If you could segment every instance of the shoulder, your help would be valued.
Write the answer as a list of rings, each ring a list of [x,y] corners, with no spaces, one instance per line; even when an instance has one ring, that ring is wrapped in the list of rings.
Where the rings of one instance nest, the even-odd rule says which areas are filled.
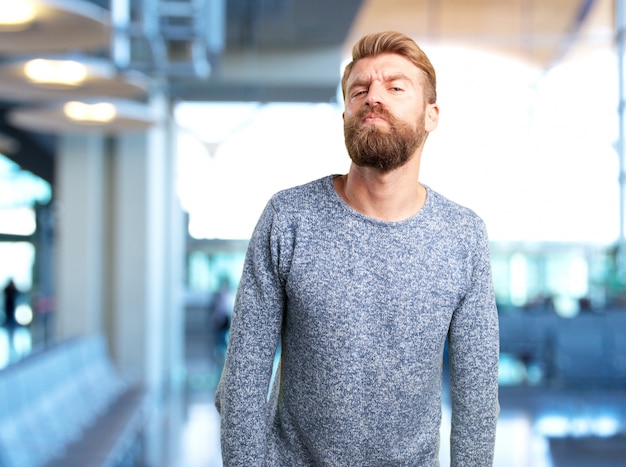
[[[304,184],[279,191],[272,196],[266,206],[256,226],[251,239],[249,251],[266,252],[260,254],[269,254],[278,265],[283,274],[287,274],[290,268],[291,261],[297,237],[302,243],[323,231],[327,231],[331,229],[328,213],[332,210],[333,199],[332,192],[332,175]]]
[[[449,199],[443,195],[427,187],[431,213],[430,220],[440,226],[444,225],[447,231],[453,235],[460,238],[479,235],[481,237],[486,236],[486,227],[483,219],[473,210]]]
[[[329,175],[319,179],[311,181],[307,183],[282,190],[273,195],[269,203],[276,212],[286,215],[292,213],[305,214],[311,210],[316,211],[327,209],[333,204],[333,175]]]
[[[431,188],[427,188],[432,207],[435,214],[450,220],[451,221],[460,221],[476,223],[483,223],[482,219],[475,211],[470,208],[453,201],[441,194]]]
[[[307,199],[313,196],[322,196],[328,193],[328,187],[332,185],[333,175],[329,175],[300,185],[295,186],[279,191],[273,195],[272,199],[279,202],[282,200]]]
[[[274,194],[267,203],[254,231],[264,232],[271,231],[275,234],[285,239],[294,235],[298,232],[319,228],[320,224],[327,225],[329,219],[332,212],[337,210],[336,194],[333,187],[333,174],[301,185],[282,190]]]

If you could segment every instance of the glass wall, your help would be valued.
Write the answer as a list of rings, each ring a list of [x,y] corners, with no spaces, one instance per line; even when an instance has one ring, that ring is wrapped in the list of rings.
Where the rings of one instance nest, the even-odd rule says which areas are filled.
[[[622,296],[615,264],[615,248],[600,245],[560,243],[515,244],[493,242],[492,247],[492,262],[496,295],[500,311],[505,313],[515,309],[551,311],[562,317],[573,317],[584,311],[604,311],[622,306]]]
[[[42,304],[51,302],[50,291],[43,292],[40,286],[38,270],[39,261],[37,248],[38,244],[37,219],[50,203],[52,194],[50,184],[29,172],[23,170],[16,164],[0,153],[0,280],[3,290],[0,313],[0,367],[5,366],[13,359],[29,352],[33,345],[33,326],[47,320],[50,307]],[[8,320],[7,307],[11,281],[15,286],[17,293],[15,310],[10,313],[14,319]],[[44,332],[36,334],[36,341],[44,338]]]

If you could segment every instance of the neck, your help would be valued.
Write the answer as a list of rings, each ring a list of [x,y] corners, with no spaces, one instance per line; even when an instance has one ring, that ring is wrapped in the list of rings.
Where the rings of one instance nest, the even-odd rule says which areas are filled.
[[[352,164],[348,174],[335,178],[335,189],[345,202],[357,211],[369,217],[390,222],[404,220],[416,214],[422,207],[426,199],[426,189],[418,182],[419,174],[419,158],[414,158],[404,166],[390,172],[384,173],[371,168],[357,166]]]

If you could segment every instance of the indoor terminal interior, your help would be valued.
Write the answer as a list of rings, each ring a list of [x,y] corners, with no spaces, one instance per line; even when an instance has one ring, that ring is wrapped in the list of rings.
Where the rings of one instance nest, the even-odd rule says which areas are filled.
[[[413,38],[429,56],[437,72],[440,121],[425,147],[419,181],[482,216],[488,229],[500,329],[499,389],[500,405],[494,460],[495,467],[613,467],[626,465],[626,139],[624,62],[626,46],[626,6],[622,0],[12,0],[0,6],[0,331],[0,467],[74,466],[221,467],[220,422],[213,400],[228,343],[228,325],[250,235],[265,204],[276,191],[328,175],[346,173],[350,163],[343,140],[341,76],[354,43],[366,33],[395,29]],[[449,467],[450,400],[443,391],[440,464]]]

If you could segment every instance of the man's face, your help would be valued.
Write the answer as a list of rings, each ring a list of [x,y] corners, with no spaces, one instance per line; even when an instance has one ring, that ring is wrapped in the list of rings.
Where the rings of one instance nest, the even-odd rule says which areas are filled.
[[[352,160],[356,165],[376,168],[384,172],[388,172],[405,164],[422,144],[428,131],[426,126],[422,79],[420,70],[404,57],[394,54],[384,54],[359,60],[354,66],[347,81],[344,120],[345,143]]]

